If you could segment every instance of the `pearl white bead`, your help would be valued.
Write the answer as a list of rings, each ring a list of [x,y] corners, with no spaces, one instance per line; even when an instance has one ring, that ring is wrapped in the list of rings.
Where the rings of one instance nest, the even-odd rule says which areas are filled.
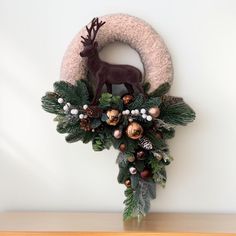
[[[65,104],[68,106],[69,108],[71,105],[69,102]]]
[[[70,113],[71,111],[71,114],[76,115],[78,114],[78,109],[71,109]]]
[[[85,120],[88,116],[86,113],[84,116]]]
[[[66,111],[70,110],[69,109],[69,106],[67,104],[63,106],[63,110]]]
[[[142,118],[145,119],[147,118],[147,115],[146,114],[142,114]]]
[[[83,113],[82,115],[81,113],[79,116],[80,119],[83,119],[84,117]]]
[[[58,103],[61,104],[65,101],[64,100],[63,98],[58,98]]]
[[[147,113],[146,112],[146,109],[143,108],[139,111],[143,114]]]
[[[131,110],[131,114],[135,115],[133,114],[135,114],[135,110]]]
[[[149,121],[153,120],[152,119],[152,116],[149,115],[145,118]]]
[[[122,114],[125,115],[126,115],[126,111],[122,111]]]
[[[139,114],[139,110],[137,109],[135,109],[135,115],[138,115]]]
[[[130,112],[131,111],[127,110],[125,111],[128,116],[130,113]]]
[[[88,106],[86,103],[83,107],[84,111],[85,110],[89,107]]]
[[[129,122],[132,122],[134,120],[131,118],[129,118]]]

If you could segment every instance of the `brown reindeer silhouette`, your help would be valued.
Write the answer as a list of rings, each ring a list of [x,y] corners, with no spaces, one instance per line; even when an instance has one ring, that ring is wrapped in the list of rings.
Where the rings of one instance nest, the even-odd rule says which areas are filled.
[[[111,64],[101,60],[99,57],[97,48],[99,44],[95,40],[98,31],[101,26],[106,23],[102,21],[99,22],[99,18],[94,18],[91,23],[90,27],[86,26],[86,29],[88,34],[85,39],[85,37],[81,36],[84,47],[83,51],[80,52],[80,56],[88,58],[87,62],[88,68],[92,75],[96,81],[96,91],[92,103],[95,104],[100,96],[104,84],[106,84],[107,92],[112,93],[112,84],[124,84],[128,91],[131,95],[134,91],[134,86],[139,92],[143,93],[143,89],[141,85],[142,78],[142,74],[140,70],[130,65],[123,65]]]

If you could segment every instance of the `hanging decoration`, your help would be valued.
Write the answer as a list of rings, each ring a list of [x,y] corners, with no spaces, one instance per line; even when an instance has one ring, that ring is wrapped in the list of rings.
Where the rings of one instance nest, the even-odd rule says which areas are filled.
[[[57,131],[66,135],[65,139],[69,143],[80,141],[84,143],[92,142],[92,148],[96,151],[108,149],[112,146],[119,151],[116,161],[119,167],[118,182],[125,185],[125,208],[123,214],[125,220],[135,217],[145,216],[150,207],[150,200],[156,198],[156,188],[157,184],[164,186],[167,178],[166,167],[172,160],[167,142],[167,140],[174,137],[176,125],[186,125],[194,120],[195,114],[189,105],[181,98],[168,95],[172,80],[172,63],[167,49],[162,39],[149,25],[138,18],[122,14],[116,14],[102,17],[102,20],[96,18],[77,35],[69,47],[63,60],[61,74],[62,80],[54,83],[54,92],[48,92],[42,98],[42,106],[45,111],[56,115]],[[136,68],[130,65],[111,64],[103,61],[99,58],[99,50],[107,44],[116,40],[127,43],[138,51],[144,64],[145,76]],[[112,92],[113,84],[123,84],[128,90],[116,97]],[[92,76],[92,82],[87,78],[88,70]],[[108,91],[103,92],[104,85]],[[95,82],[95,89],[91,86]]]

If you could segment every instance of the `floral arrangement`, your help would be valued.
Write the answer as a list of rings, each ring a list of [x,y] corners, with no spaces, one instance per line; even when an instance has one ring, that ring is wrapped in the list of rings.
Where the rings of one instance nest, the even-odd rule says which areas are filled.
[[[108,149],[112,146],[120,151],[116,161],[119,167],[118,182],[125,185],[125,208],[123,214],[125,220],[135,217],[144,216],[148,211],[150,207],[150,200],[156,198],[156,183],[164,187],[167,179],[166,171],[166,167],[172,160],[167,143],[167,140],[174,137],[176,125],[185,125],[195,119],[195,113],[181,98],[166,95],[170,88],[170,83],[165,83],[149,94],[150,83],[142,83],[143,92],[136,95],[130,93],[126,93],[120,96],[115,96],[110,93],[102,93],[95,105],[93,101],[94,93],[89,83],[85,80],[78,80],[75,85],[62,81],[54,82],[54,92],[48,92],[42,98],[42,106],[45,111],[57,115],[54,119],[57,123],[57,131],[63,134],[67,134],[65,138],[68,143],[80,141],[87,143],[91,142],[94,151],[100,151]]]

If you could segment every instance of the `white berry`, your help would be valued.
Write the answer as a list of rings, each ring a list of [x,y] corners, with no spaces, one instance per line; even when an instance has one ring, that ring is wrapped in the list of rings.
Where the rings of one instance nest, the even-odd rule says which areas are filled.
[[[147,115],[146,114],[142,114],[142,118],[145,119],[147,118]]]
[[[85,120],[88,116],[86,113],[83,118],[85,118]]]
[[[81,113],[79,116],[80,119],[83,119],[84,117],[83,113],[82,115]]]
[[[129,118],[129,122],[132,122],[134,120],[131,118]]]
[[[133,114],[135,114],[135,110],[131,110],[131,114],[135,115]]]
[[[65,104],[68,106],[69,108],[71,105],[69,102]]]
[[[125,111],[128,116],[130,113],[130,112],[131,111],[127,110]]]
[[[58,98],[58,103],[61,104],[65,101],[64,100],[63,98]]]
[[[122,114],[125,115],[126,115],[126,111],[122,111]]]
[[[152,116],[149,115],[145,118],[149,121],[153,120],[152,119]]]
[[[63,110],[66,111],[70,110],[69,109],[69,106],[67,104],[63,106]]]
[[[139,111],[143,114],[147,113],[146,112],[146,109],[143,108]]]
[[[83,107],[84,111],[85,110],[89,107],[88,106],[86,103]]]
[[[139,114],[139,110],[137,109],[135,109],[135,114],[138,115]]]
[[[71,109],[70,113],[71,111],[71,114],[76,115],[78,114],[78,109]]]

